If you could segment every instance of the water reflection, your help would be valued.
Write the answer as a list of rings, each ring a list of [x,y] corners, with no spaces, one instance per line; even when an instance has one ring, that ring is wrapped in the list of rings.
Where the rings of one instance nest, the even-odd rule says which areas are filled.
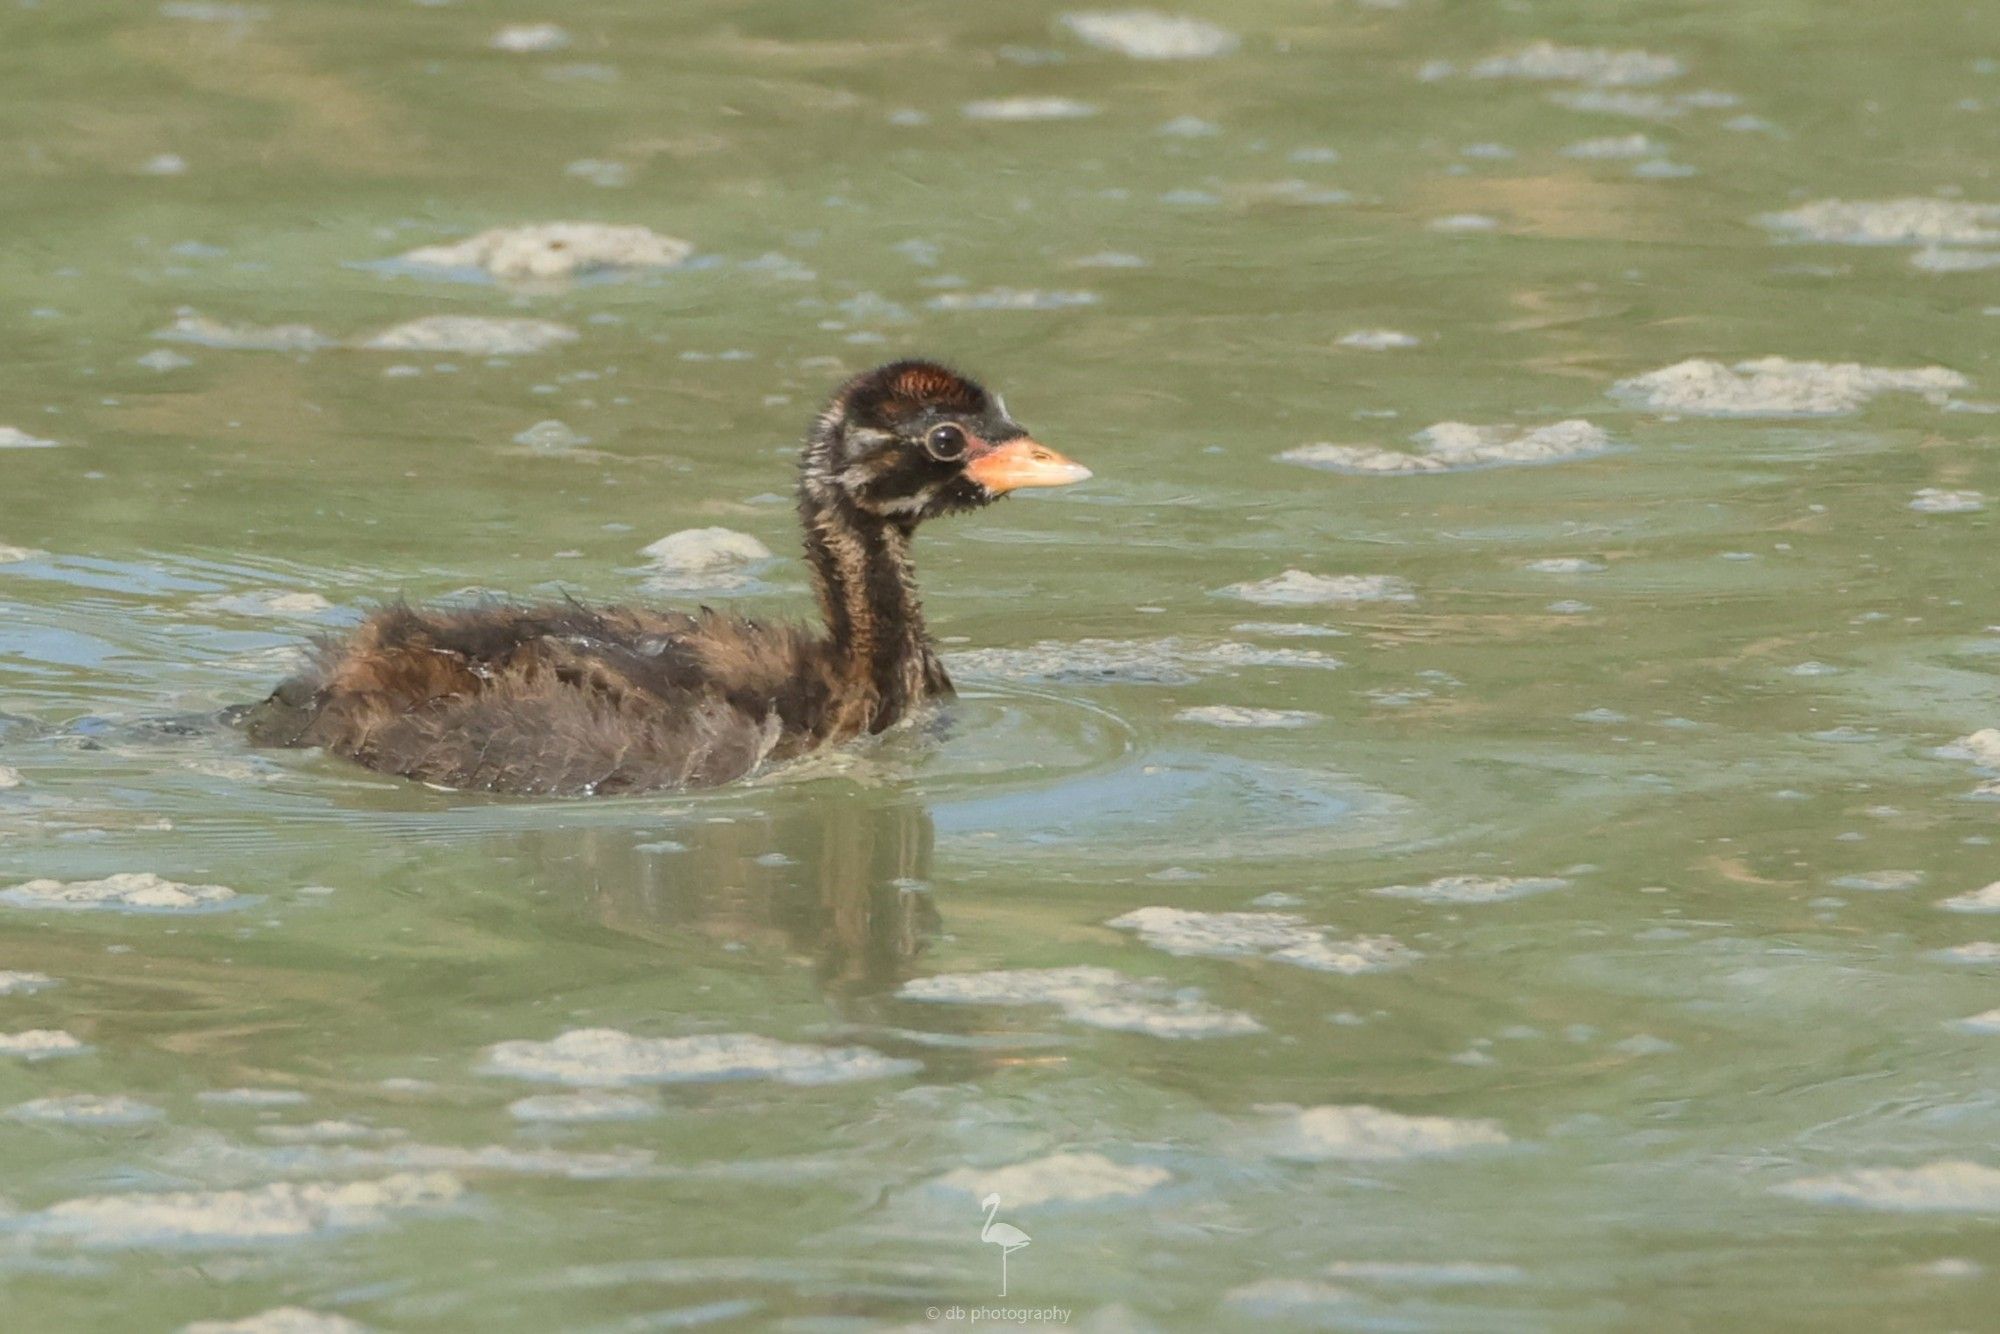
[[[915,962],[941,928],[928,886],[935,834],[929,810],[911,795],[828,783],[773,789],[763,808],[673,823],[668,834],[624,828],[567,828],[524,832],[518,842],[532,865],[586,887],[580,901],[596,922],[624,934],[664,944],[703,936],[717,944],[808,960],[828,997],[864,996],[892,990],[910,976]]]

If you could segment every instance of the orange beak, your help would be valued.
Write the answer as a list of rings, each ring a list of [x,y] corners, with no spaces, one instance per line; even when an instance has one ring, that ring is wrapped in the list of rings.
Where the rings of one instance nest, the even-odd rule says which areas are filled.
[[[1093,475],[1088,468],[1073,462],[1032,439],[1020,437],[975,455],[964,465],[966,474],[997,496],[1018,489],[1064,486],[1088,479]]]

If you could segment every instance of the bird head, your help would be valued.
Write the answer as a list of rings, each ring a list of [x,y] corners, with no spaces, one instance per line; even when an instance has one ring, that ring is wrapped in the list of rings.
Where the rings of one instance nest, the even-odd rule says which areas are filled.
[[[979,508],[1014,490],[1068,485],[1089,478],[1092,472],[1034,440],[1010,415],[1001,399],[972,380],[931,361],[898,361],[855,376],[836,392],[814,426],[803,460],[803,483],[809,498],[824,501],[836,492],[861,512],[907,526],[938,515]]]

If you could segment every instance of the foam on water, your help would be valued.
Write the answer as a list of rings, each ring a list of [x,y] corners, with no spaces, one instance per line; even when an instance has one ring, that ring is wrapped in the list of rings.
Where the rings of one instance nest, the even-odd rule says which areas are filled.
[[[39,549],[0,543],[0,564],[19,563],[39,558],[48,555],[46,551]],[[0,428],[1,434],[13,428]]]
[[[953,674],[1050,683],[1182,685],[1207,675],[1243,667],[1335,669],[1343,665],[1340,658],[1313,650],[1270,648],[1232,642],[1201,647],[1172,637],[1149,641],[1086,639],[1070,642],[1044,641],[1023,647],[962,650],[944,655]]]
[[[309,1101],[308,1095],[298,1090],[246,1087],[218,1090],[206,1090],[197,1094],[198,1101],[213,1106],[263,1109],[301,1105]]]
[[[831,1084],[903,1075],[922,1068],[918,1061],[892,1058],[865,1047],[825,1047],[787,1043],[753,1034],[707,1034],[670,1038],[645,1038],[611,1029],[573,1029],[549,1041],[515,1040],[489,1046],[480,1067],[483,1073],[587,1087],[761,1079],[802,1086]]]
[[[1791,210],[1760,215],[1757,223],[1788,238],[1811,242],[1872,246],[1901,246],[1976,245],[2000,243],[2000,204],[1976,203],[1962,200],[1918,197],[1879,201],[1820,200]]]
[[[335,340],[304,324],[262,326],[246,323],[230,324],[183,307],[173,323],[152,335],[158,339],[187,343],[223,350],[306,352],[335,346]]]
[[[1663,151],[1661,145],[1641,132],[1627,135],[1597,137],[1572,143],[1561,150],[1564,156],[1584,160],[1613,160],[1644,159],[1653,157]]]
[[[27,1122],[89,1127],[138,1125],[162,1119],[164,1112],[154,1105],[123,1095],[76,1094],[37,1099],[15,1105],[4,1113],[10,1119]]]
[[[1609,394],[1616,400],[1656,412],[1722,417],[1816,417],[1845,415],[1859,410],[1877,395],[1892,392],[1912,393],[1940,406],[1953,390],[1963,389],[1971,383],[1963,374],[1941,367],[1886,369],[1851,363],[1828,363],[1772,356],[1728,365],[1699,357],[1615,383]]]
[[[1092,966],[944,974],[912,980],[899,988],[898,997],[916,1001],[1003,1006],[1056,1005],[1068,1020],[1087,1026],[1173,1039],[1188,1039],[1243,1035],[1263,1031],[1263,1025],[1247,1014],[1224,1010],[1205,1001],[1195,989],[1174,990],[1156,979],[1135,979],[1111,969]]]
[[[1415,593],[1407,580],[1390,575],[1323,575],[1293,568],[1264,580],[1236,583],[1217,590],[1218,595],[1262,605],[1283,606],[1312,605],[1338,605],[1377,602],[1415,602]]]
[[[1060,96],[1021,96],[1006,98],[979,100],[967,103],[962,108],[962,115],[975,120],[1013,122],[1078,119],[1096,116],[1098,109],[1095,105]]]
[[[1422,454],[1387,450],[1375,447],[1316,443],[1284,451],[1276,458],[1320,469],[1353,474],[1433,473],[1487,467],[1561,462],[1601,454],[1611,446],[1609,434],[1585,420],[1573,419],[1526,430],[1505,426],[1477,426],[1456,422],[1437,423],[1412,437],[1424,448]]]
[[[1027,1208],[1048,1203],[1071,1204],[1137,1197],[1172,1180],[1172,1172],[1156,1165],[1120,1163],[1095,1152],[1064,1152],[995,1169],[961,1168],[937,1178],[934,1184],[947,1190],[961,1191],[977,1199],[997,1192],[1009,1208]]]
[[[1561,575],[1600,573],[1608,568],[1604,563],[1586,558],[1545,558],[1528,562],[1522,567],[1530,572]]]
[[[1354,1281],[1404,1286],[1443,1287],[1503,1285],[1524,1282],[1527,1276],[1524,1270],[1515,1265],[1464,1261],[1452,1262],[1412,1261],[1340,1261],[1329,1265],[1326,1272],[1333,1277]]]
[[[1476,904],[1499,902],[1566,888],[1570,881],[1556,877],[1527,877],[1455,875],[1439,878],[1424,884],[1392,885],[1371,890],[1374,895],[1431,903]]]
[[[72,1035],[62,1030],[28,1030],[14,1033],[0,1032],[0,1057],[11,1057],[31,1062],[86,1053],[91,1049]]]
[[[1934,514],[1954,514],[1979,512],[1985,508],[1985,496],[1977,490],[1956,490],[1928,487],[1917,490],[1907,507],[1913,511]]]
[[[1106,926],[1135,932],[1144,943],[1178,956],[1255,957],[1315,970],[1354,975],[1404,967],[1421,957],[1418,952],[1388,937],[1361,937],[1345,940],[1332,939],[1327,927],[1312,925],[1296,914],[1264,912],[1208,912],[1151,905],[1107,921]]]
[[[1336,342],[1339,346],[1373,351],[1400,350],[1419,346],[1423,340],[1414,335],[1390,329],[1368,329],[1353,331],[1341,336]]]
[[[1246,706],[1210,705],[1183,709],[1175,715],[1176,720],[1223,728],[1252,729],[1286,729],[1304,727],[1320,719],[1321,715],[1306,711],[1276,710]]]
[[[653,567],[664,574],[693,575],[735,570],[772,558],[772,552],[754,536],[721,527],[708,527],[676,531],[645,546],[642,551]]]
[[[1964,1160],[1943,1160],[1912,1168],[1869,1168],[1797,1180],[1772,1187],[1774,1193],[1807,1202],[1900,1212],[2000,1212],[2000,1170]]]
[[[311,592],[284,590],[257,590],[252,592],[211,596],[198,599],[189,606],[194,610],[252,617],[313,617],[332,609],[332,605],[324,596]]]
[[[361,345],[367,349],[498,356],[527,355],[578,340],[577,330],[550,320],[457,315],[433,315],[398,324],[366,339]]]
[[[1837,877],[1830,882],[1834,887],[1865,892],[1894,892],[1914,889],[1922,885],[1926,878],[1925,873],[1919,870],[1902,870],[1898,869],[1853,874]]]
[[[1932,753],[1941,758],[1968,760],[1983,768],[2000,768],[2000,728],[1984,728],[1956,739],[1947,745],[1936,748]]]
[[[1944,962],[1971,965],[2000,964],[2000,941],[1970,942],[1933,951],[1928,957]]]
[[[1335,1327],[1354,1312],[1355,1294],[1336,1285],[1316,1280],[1281,1278],[1266,1278],[1232,1288],[1223,1294],[1222,1305],[1238,1313],[1261,1319],[1297,1322],[1306,1327]]]
[[[80,1197],[9,1221],[10,1226],[36,1236],[65,1239],[88,1248],[189,1247],[231,1247],[282,1242],[385,1226],[400,1214],[441,1210],[458,1202],[465,1192],[458,1179],[446,1173],[435,1172],[342,1183],[277,1183],[247,1190],[135,1193]]]
[[[582,222],[555,222],[490,229],[458,242],[418,248],[402,256],[402,264],[443,273],[477,271],[501,280],[560,280],[596,273],[669,268],[683,263],[694,251],[687,241],[655,233],[645,226]]]
[[[1234,33],[1202,20],[1141,9],[1108,11],[1082,11],[1061,15],[1059,23],[1087,45],[1143,60],[1175,60],[1208,58],[1231,54],[1241,43]]]
[[[1996,1008],[1954,1022],[1952,1026],[1962,1031],[1980,1035],[2000,1035],[2000,1008]]]
[[[927,304],[932,309],[942,311],[1054,310],[1096,305],[1102,300],[1097,293],[1085,290],[1043,290],[1000,287],[977,292],[948,292],[931,299]]]
[[[532,1123],[557,1124],[580,1124],[640,1120],[659,1115],[660,1107],[655,1101],[642,1095],[601,1090],[585,1090],[569,1094],[540,1095],[523,1098],[509,1104],[508,1111],[516,1120]]]
[[[211,884],[189,884],[172,881],[151,872],[115,874],[101,879],[64,882],[52,879],[34,879],[0,892],[0,903],[12,907],[43,910],[147,913],[206,912],[248,903],[226,886]]]
[[[1984,251],[1927,247],[1911,255],[1910,264],[1921,271],[1938,274],[1980,272],[2000,267],[2000,251]]]
[[[271,1309],[237,1320],[207,1320],[194,1322],[183,1327],[181,1334],[369,1334],[368,1327],[342,1316],[317,1312],[303,1307],[289,1306]]]
[[[1679,77],[1686,68],[1674,57],[1637,50],[1614,51],[1602,48],[1566,47],[1547,40],[1538,40],[1516,51],[1483,59],[1468,68],[1468,77],[1578,83],[1599,87],[1623,87],[1651,85]]]
[[[509,24],[498,30],[488,43],[493,49],[513,53],[541,53],[566,49],[572,43],[569,34],[558,25],[548,22]]]
[[[1366,1105],[1328,1105],[1308,1108],[1278,1109],[1284,1117],[1272,1133],[1270,1151],[1274,1157],[1297,1161],[1389,1161],[1435,1156],[1507,1145],[1511,1140],[1495,1121],[1434,1116],[1407,1116]]]
[[[0,997],[28,994],[56,985],[55,980],[44,973],[0,970]]]

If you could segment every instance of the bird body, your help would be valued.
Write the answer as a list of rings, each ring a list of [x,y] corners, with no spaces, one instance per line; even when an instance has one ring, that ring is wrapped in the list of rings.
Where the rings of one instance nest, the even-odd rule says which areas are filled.
[[[927,517],[982,507],[1011,490],[1081,481],[1090,473],[1031,440],[987,390],[934,363],[900,361],[856,377],[840,389],[809,431],[801,462],[799,509],[824,628],[767,623],[713,612],[500,604],[451,609],[386,606],[347,634],[319,643],[309,667],[247,712],[247,732],[256,744],[322,748],[371,768],[454,789],[551,794],[586,794],[714,786],[828,744],[882,730],[953,689],[925,626],[909,555],[916,526]]]

